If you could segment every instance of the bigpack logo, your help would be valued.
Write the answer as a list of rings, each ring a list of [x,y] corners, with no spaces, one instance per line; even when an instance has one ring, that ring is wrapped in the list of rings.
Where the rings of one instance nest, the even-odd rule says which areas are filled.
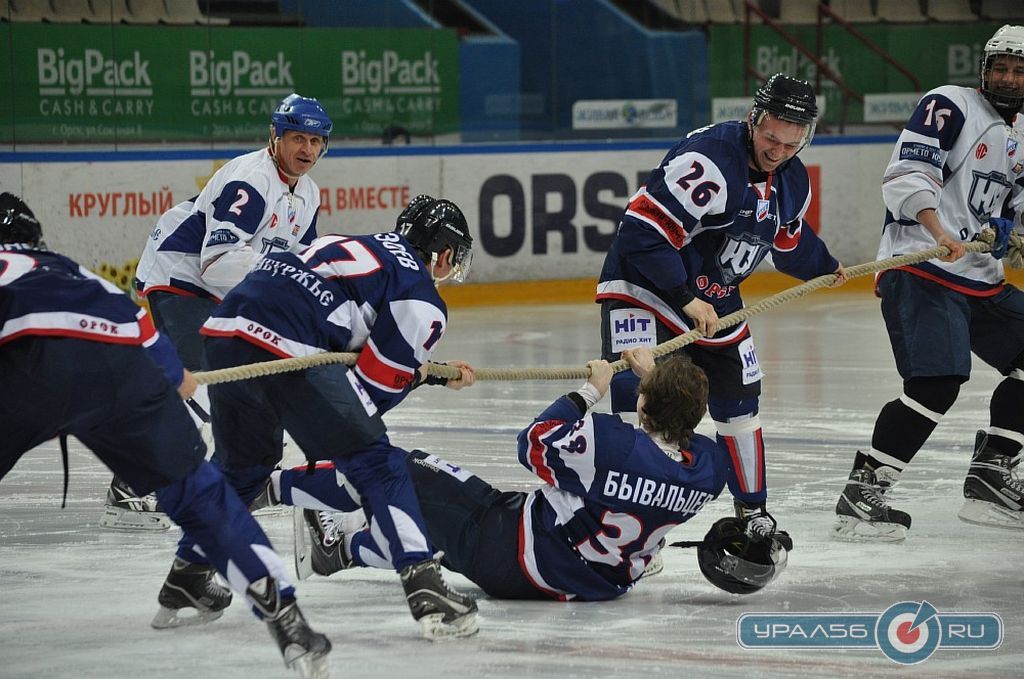
[[[781,648],[824,649],[828,648],[861,649],[880,649],[884,655],[896,663],[908,665],[924,662],[938,649],[994,650],[1001,645],[1003,634],[1003,620],[995,613],[940,613],[928,601],[895,603],[880,614],[862,614],[758,613],[741,615],[737,622],[737,641],[744,649],[777,649]]]

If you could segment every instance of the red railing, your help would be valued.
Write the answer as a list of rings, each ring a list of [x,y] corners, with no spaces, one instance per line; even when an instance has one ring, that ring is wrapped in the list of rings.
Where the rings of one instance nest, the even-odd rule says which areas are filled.
[[[842,17],[836,14],[826,5],[819,1],[817,10],[816,52],[813,53],[797,40],[778,22],[758,7],[753,0],[744,0],[745,11],[744,34],[744,87],[746,92],[752,92],[750,80],[752,76],[763,82],[770,74],[759,73],[751,64],[751,14],[756,15],[770,28],[816,66],[815,89],[820,93],[822,76],[832,81],[842,92],[842,103],[839,122],[840,132],[845,128],[850,98],[863,103],[864,97],[862,93],[853,89],[823,61],[825,17],[829,18],[879,56],[890,66],[908,78],[916,93],[920,91],[920,82],[914,74],[897,61],[885,50]]]

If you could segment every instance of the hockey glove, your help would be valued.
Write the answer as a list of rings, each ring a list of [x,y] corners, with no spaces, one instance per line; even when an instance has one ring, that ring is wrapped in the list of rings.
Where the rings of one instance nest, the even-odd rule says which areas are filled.
[[[990,217],[989,224],[995,233],[995,237],[991,246],[991,255],[997,259],[1001,259],[1007,254],[1010,236],[1013,229],[1014,223],[1012,219]]]

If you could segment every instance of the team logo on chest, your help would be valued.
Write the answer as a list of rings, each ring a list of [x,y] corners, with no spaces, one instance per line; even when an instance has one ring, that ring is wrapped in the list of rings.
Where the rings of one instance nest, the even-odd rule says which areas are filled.
[[[723,243],[717,255],[717,264],[725,284],[730,284],[735,279],[749,275],[762,259],[770,245],[759,239],[756,235],[748,233],[742,233],[734,235],[729,235]]]
[[[1018,146],[1018,141],[1011,139],[1007,139],[1006,150],[1007,156],[1012,158],[1016,153]]]

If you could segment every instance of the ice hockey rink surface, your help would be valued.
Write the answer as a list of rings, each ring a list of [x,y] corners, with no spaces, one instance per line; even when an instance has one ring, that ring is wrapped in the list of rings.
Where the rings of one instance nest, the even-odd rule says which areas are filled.
[[[766,375],[760,410],[766,439],[770,510],[796,540],[787,571],[765,590],[743,598],[717,590],[700,575],[693,550],[666,549],[664,570],[617,601],[601,603],[516,602],[487,599],[460,575],[448,574],[450,584],[480,595],[480,633],[473,638],[436,643],[422,639],[407,609],[397,575],[363,568],[298,583],[301,605],[312,626],[332,639],[332,678],[496,677],[578,679],[617,677],[1024,677],[1024,532],[971,526],[956,519],[976,429],[988,426],[988,397],[999,377],[983,363],[890,497],[893,505],[911,512],[914,525],[905,544],[869,545],[834,542],[828,536],[835,504],[857,448],[867,446],[876,412],[901,392],[876,301],[867,293],[824,291],[750,320],[759,356]],[[98,527],[110,475],[90,453],[72,440],[68,507],[61,511],[62,470],[55,440],[28,453],[0,485],[0,678],[69,678],[254,679],[289,676],[271,638],[238,597],[221,619],[206,626],[159,631],[150,628],[158,591],[171,562],[177,533],[114,533]],[[575,381],[487,382],[462,391],[422,387],[387,416],[393,442],[406,448],[425,448],[473,471],[501,489],[528,490],[540,483],[515,461],[515,434],[553,399],[578,385]],[[880,614],[895,603],[926,601],[942,613],[992,613],[1002,618],[1002,642],[995,650],[954,650],[941,647],[918,665],[897,665],[878,649],[746,650],[737,643],[737,619],[744,613]],[[599,355],[598,306],[578,305],[456,308],[436,359],[464,359],[480,367],[579,366]],[[670,540],[699,540],[715,519],[733,513],[729,491],[669,536]],[[285,512],[259,518],[286,563],[292,560],[291,515]],[[714,432],[707,418],[699,430]]]

